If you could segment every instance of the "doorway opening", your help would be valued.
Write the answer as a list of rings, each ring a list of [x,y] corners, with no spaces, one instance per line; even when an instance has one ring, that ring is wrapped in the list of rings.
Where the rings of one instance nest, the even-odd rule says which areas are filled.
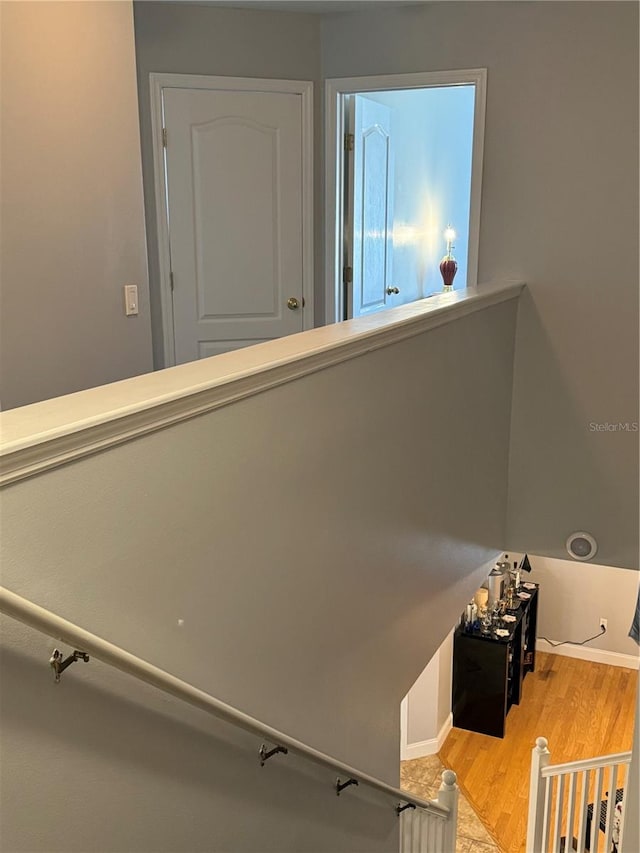
[[[439,263],[447,249],[445,230],[455,230],[454,253],[458,266],[454,288],[474,287],[477,283],[477,272],[484,117],[486,94],[486,69],[327,80],[326,129],[327,154],[326,209],[327,286],[326,317],[328,324],[412,302],[442,291]]]

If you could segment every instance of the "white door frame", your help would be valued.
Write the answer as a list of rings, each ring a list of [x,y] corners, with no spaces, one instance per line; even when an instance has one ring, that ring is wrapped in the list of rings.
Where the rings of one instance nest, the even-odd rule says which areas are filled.
[[[302,288],[304,302],[303,319],[303,329],[311,329],[314,325],[313,315],[314,303],[313,283],[314,273],[313,244],[313,82],[301,81],[162,73],[150,73],[150,80],[154,183],[159,263],[164,359],[164,367],[175,366],[175,350],[169,231],[166,206],[167,193],[163,139],[162,88],[175,88],[296,94],[301,95],[302,111]]]
[[[482,171],[485,119],[487,69],[472,69],[375,76],[326,79],[325,84],[325,277],[326,292],[325,315],[327,325],[342,320],[343,291],[342,274],[343,213],[342,196],[344,180],[343,163],[344,115],[343,102],[345,95],[375,91],[388,91],[449,85],[475,84],[473,145],[468,257],[468,286],[477,286]]]

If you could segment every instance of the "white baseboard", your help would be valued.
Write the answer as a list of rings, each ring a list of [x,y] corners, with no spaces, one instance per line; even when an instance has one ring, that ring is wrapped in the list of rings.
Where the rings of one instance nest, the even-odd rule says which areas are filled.
[[[613,652],[592,647],[567,644],[555,647],[545,640],[536,639],[536,650],[568,657],[602,663],[613,666],[622,667],[636,670],[640,669],[640,656]]]
[[[437,737],[419,742],[402,745],[401,756],[401,760],[411,760],[435,754],[440,750],[453,726],[452,713],[450,713],[441,728]]]

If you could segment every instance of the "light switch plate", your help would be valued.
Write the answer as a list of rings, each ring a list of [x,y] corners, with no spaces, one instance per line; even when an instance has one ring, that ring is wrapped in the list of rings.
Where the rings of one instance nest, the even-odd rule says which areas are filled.
[[[125,285],[124,288],[125,313],[127,316],[138,315],[138,294],[136,285]]]

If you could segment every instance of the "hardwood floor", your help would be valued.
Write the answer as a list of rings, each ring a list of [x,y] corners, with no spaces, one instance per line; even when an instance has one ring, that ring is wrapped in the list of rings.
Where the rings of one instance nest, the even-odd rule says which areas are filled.
[[[461,789],[492,835],[506,853],[521,853],[525,847],[531,749],[539,735],[547,738],[553,764],[631,750],[632,744],[638,672],[632,670],[538,652],[535,672],[525,678],[522,703],[512,707],[507,718],[505,739],[499,739],[453,728],[439,754],[443,764],[456,772]]]

